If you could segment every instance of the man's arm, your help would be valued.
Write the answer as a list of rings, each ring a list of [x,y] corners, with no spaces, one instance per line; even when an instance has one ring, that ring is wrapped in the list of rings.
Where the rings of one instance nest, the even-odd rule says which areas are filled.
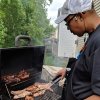
[[[94,95],[91,96],[83,100],[100,100],[100,96]]]

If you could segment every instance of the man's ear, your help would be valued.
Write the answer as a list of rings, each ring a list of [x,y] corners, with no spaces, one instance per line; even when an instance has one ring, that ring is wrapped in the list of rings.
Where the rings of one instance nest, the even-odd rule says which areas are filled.
[[[80,17],[84,18],[84,17],[86,13],[87,12],[82,12],[81,14],[80,12]]]
[[[82,14],[85,14],[87,12],[82,12]]]
[[[78,14],[80,18],[81,22],[83,20],[85,16],[85,12],[80,13]]]

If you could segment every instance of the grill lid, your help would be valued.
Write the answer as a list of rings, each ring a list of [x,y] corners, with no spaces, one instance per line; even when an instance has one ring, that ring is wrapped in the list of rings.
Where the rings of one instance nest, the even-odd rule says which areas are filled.
[[[37,73],[41,72],[42,70],[44,56],[44,52],[45,48],[44,46],[33,46],[35,47],[29,46],[31,47],[23,47],[15,48],[17,47],[13,48],[10,48],[0,49],[0,61],[1,75],[12,74],[16,73],[24,69],[24,70],[33,69],[34,69],[34,74]]]

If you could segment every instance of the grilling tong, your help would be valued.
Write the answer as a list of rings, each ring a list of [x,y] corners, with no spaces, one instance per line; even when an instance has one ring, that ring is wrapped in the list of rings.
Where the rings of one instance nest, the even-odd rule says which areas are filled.
[[[48,88],[50,88],[55,84],[59,82],[62,78],[61,79],[61,75],[58,75],[52,79],[53,80],[48,83],[46,84],[48,84]]]
[[[40,92],[41,90],[48,90],[49,89],[52,90],[51,87],[55,84],[58,83],[62,79],[62,76],[60,75],[55,76],[49,83],[46,84],[46,88],[45,89],[41,89],[39,90]],[[71,68],[66,68],[67,72],[68,75],[71,70]],[[46,89],[47,88],[47,89]]]
[[[39,90],[39,91],[46,90],[52,90],[51,87],[55,84],[59,82],[62,78],[61,79],[61,75],[58,75],[54,77],[50,82],[45,84],[45,88]],[[38,91],[37,90],[37,92],[38,92]]]
[[[55,84],[59,82],[62,78],[61,75],[59,75],[55,76],[49,83],[46,83],[46,85],[44,89],[40,89],[39,91],[44,90],[48,90],[48,89],[52,90],[51,87]],[[67,74],[70,72],[71,68],[66,68],[67,72]]]

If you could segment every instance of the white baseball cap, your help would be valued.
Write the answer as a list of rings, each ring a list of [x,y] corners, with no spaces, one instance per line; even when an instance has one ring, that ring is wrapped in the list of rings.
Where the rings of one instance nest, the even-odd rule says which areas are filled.
[[[59,16],[58,17],[55,22],[57,24],[61,23],[67,16],[71,14],[75,14],[89,10],[92,8],[92,0],[66,0],[66,1],[61,9],[61,15]]]

